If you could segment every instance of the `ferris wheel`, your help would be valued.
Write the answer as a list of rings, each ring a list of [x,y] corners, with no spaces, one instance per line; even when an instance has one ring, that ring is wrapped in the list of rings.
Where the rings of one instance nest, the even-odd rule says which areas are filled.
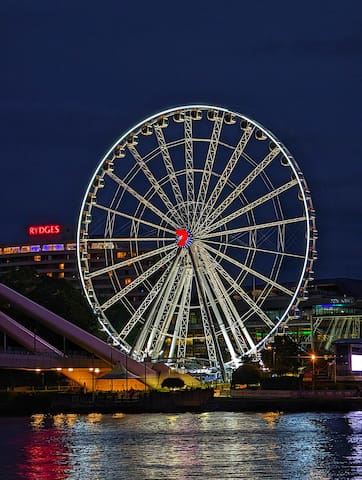
[[[294,158],[279,140],[261,125],[246,116],[216,106],[190,105],[163,111],[146,119],[122,135],[101,160],[86,190],[79,219],[77,238],[79,271],[86,296],[102,326],[114,343],[138,360],[148,358],[162,360],[176,366],[186,366],[190,358],[204,358],[207,364],[215,368],[237,367],[244,357],[256,354],[289,318],[294,315],[301,299],[307,295],[306,287],[316,255],[315,244],[317,235],[313,205],[306,181]]]

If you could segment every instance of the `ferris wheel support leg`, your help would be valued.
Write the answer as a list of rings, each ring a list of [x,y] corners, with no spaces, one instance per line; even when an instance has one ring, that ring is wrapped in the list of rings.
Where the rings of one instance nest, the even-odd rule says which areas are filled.
[[[161,313],[159,310],[152,332],[152,343],[149,339],[149,350],[157,354],[163,350],[164,343],[175,311],[179,301],[186,279],[183,275],[184,271],[184,266],[181,266],[177,272],[172,286],[167,297],[165,307]]]
[[[182,300],[182,304],[180,308],[180,321],[179,340],[177,357],[179,363],[179,358],[185,360],[187,353],[187,341],[188,329],[190,314],[191,291],[192,285],[192,267],[188,266],[186,273],[187,278],[184,290],[184,297]]]
[[[185,343],[184,355],[180,355],[179,351],[177,355],[177,359],[186,357],[186,349],[187,329],[189,316],[190,306],[191,289],[192,279],[192,272],[190,272],[190,268],[186,268],[186,276],[184,284],[180,303],[170,348],[168,357],[171,362],[175,357],[175,353],[177,342],[179,342],[179,345]]]
[[[196,269],[202,292],[204,292],[205,298],[207,301],[205,305],[208,301],[214,314],[217,320],[218,325],[223,336],[232,360],[236,364],[238,363],[237,356],[234,347],[228,334],[223,320],[221,316],[217,306],[215,303],[215,299],[212,294],[207,280],[204,275],[203,269],[198,261]],[[196,257],[198,256],[194,254],[194,250],[191,246],[190,253],[192,258]]]
[[[147,342],[146,350],[148,354],[152,354],[151,353],[149,348],[151,335],[154,330],[154,323],[158,312],[162,311],[162,306],[164,307],[166,299],[168,294],[167,293],[171,287],[174,281],[179,265],[180,255],[177,255],[177,257],[173,264],[168,276],[163,285],[157,302],[155,302],[146,322],[140,333],[136,342],[134,350],[137,351],[143,351]]]
[[[239,315],[221,281],[216,271],[211,263],[204,258],[206,265],[205,271],[207,272],[214,291],[220,299],[220,304],[223,310],[231,331],[239,349],[239,352],[242,356],[246,351],[255,350],[255,344],[245,326],[242,322],[239,321]]]

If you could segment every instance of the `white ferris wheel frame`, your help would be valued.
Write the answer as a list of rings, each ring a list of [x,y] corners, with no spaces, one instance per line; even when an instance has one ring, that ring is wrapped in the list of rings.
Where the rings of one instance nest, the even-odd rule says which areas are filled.
[[[247,355],[255,354],[263,348],[268,340],[277,332],[281,325],[285,325],[290,317],[292,310],[297,307],[302,297],[307,294],[306,287],[311,277],[313,262],[316,258],[315,244],[317,236],[315,225],[315,214],[307,183],[296,161],[289,151],[278,139],[275,135],[258,122],[249,117],[222,107],[202,104],[195,104],[175,107],[161,111],[141,121],[121,135],[102,158],[88,184],[81,207],[77,230],[77,258],[80,275],[80,280],[87,299],[94,312],[97,316],[102,328],[116,345],[128,353],[133,353],[133,348],[121,340],[118,331],[114,329],[101,307],[94,292],[94,288],[87,283],[87,260],[88,256],[86,247],[88,227],[85,219],[95,203],[95,199],[99,183],[99,178],[105,175],[104,165],[109,162],[116,147],[124,143],[130,135],[137,135],[145,125],[152,125],[159,117],[167,117],[178,112],[184,112],[202,110],[219,112],[223,115],[227,114],[237,117],[240,121],[244,120],[253,126],[253,131],[257,129],[275,144],[280,153],[287,162],[287,166],[291,169],[298,191],[299,199],[302,203],[305,217],[305,250],[303,254],[304,259],[300,275],[288,305],[284,312],[270,329],[267,336],[256,343],[248,350]],[[207,263],[211,271],[215,271],[220,267],[211,260],[206,250],[203,254],[203,261]],[[235,368],[242,362],[242,356],[234,353],[231,354],[231,360],[227,363]],[[193,281],[189,278],[182,284],[185,288],[183,295],[179,292],[179,303],[190,301],[186,298],[186,282]],[[134,357],[141,360],[149,353],[143,351],[141,355],[135,352]],[[219,301],[224,302],[226,311],[230,311],[231,305],[225,298]],[[216,288],[222,288],[215,277],[211,284]],[[143,306],[142,313],[151,306],[152,300]],[[211,295],[206,293],[206,302],[210,301]],[[200,305],[201,316],[205,306]],[[191,268],[191,262],[186,267],[186,271]],[[120,294],[124,298],[127,291]],[[166,255],[168,250],[165,246],[164,251]],[[222,257],[220,250],[217,256]],[[173,256],[168,252],[170,260]],[[156,263],[154,271],[158,268]],[[132,193],[137,196],[137,191]],[[107,237],[102,240],[107,242]],[[189,272],[186,276],[193,275]],[[89,200],[91,194],[93,200]],[[212,252],[211,246],[208,252]],[[183,323],[188,322],[184,318]],[[187,177],[187,166],[185,170]],[[147,258],[147,253],[143,255]]]

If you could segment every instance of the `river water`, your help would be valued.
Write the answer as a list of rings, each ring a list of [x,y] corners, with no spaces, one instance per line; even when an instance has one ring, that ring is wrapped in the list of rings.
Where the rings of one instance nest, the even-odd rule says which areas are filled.
[[[28,417],[0,418],[0,480],[25,480],[174,480],[199,479],[208,480],[261,479],[294,480],[337,480],[362,479],[362,411],[346,413],[302,413],[296,414],[264,413],[232,413],[216,412],[208,413],[113,415],[92,414],[86,415],[65,414],[52,416],[36,415]]]

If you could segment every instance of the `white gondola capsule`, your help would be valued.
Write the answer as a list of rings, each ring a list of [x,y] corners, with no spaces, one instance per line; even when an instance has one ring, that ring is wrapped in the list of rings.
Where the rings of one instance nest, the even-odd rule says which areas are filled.
[[[97,176],[95,180],[95,187],[98,188],[104,188],[104,178],[100,176]]]
[[[271,151],[275,151],[273,150],[277,149],[277,144],[273,142],[269,142],[269,150]]]
[[[197,109],[193,109],[191,112],[191,118],[194,120],[201,120],[202,118],[202,114],[201,110]]]
[[[267,137],[262,130],[258,129],[257,129],[255,133],[255,138],[258,140],[263,141],[261,140],[266,140]]]
[[[105,163],[104,167],[107,172],[113,172],[114,168],[114,164],[113,160],[109,159],[105,162]]]
[[[290,167],[290,163],[287,157],[283,155],[281,158],[280,162],[283,167]]]
[[[215,121],[218,117],[218,112],[215,110],[210,110],[207,112],[207,116],[208,120],[213,121]]]
[[[132,146],[132,147],[137,145],[138,143],[138,137],[137,135],[132,133],[128,136],[126,141],[128,146]]]
[[[160,117],[159,117],[157,121],[157,125],[162,128],[166,128],[168,125],[168,118],[166,116],[162,116]]]
[[[184,121],[185,115],[184,117],[184,112],[181,112],[179,111],[174,114],[173,119],[176,123],[180,123]]]
[[[87,203],[91,205],[92,205],[96,203],[96,194],[92,192],[90,192],[87,197]]]
[[[120,145],[117,145],[114,149],[114,156],[117,158],[124,158],[126,154],[125,151],[124,147]]]
[[[224,117],[224,120],[225,124],[229,124],[229,125],[237,123],[236,122],[235,117],[231,112],[227,112]]]
[[[242,119],[240,123],[240,128],[245,131],[246,130],[250,130],[251,127],[249,123],[246,119]]]
[[[148,124],[146,124],[142,127],[141,132],[142,134],[146,136],[152,135],[153,131],[152,125]]]
[[[88,255],[87,251],[82,251],[81,254],[81,260],[84,261],[88,260]]]
[[[91,223],[92,219],[92,217],[90,213],[86,213],[84,217],[84,223]]]

